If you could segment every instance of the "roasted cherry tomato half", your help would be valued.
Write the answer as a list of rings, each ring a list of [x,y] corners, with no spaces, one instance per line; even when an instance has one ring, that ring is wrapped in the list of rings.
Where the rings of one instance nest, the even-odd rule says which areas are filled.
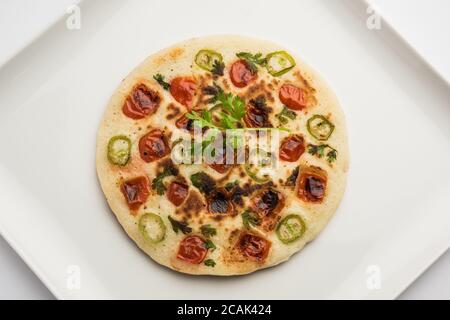
[[[289,108],[293,110],[301,110],[307,106],[306,100],[305,93],[302,89],[291,84],[283,84],[279,91],[279,98],[281,102]]]
[[[294,162],[298,160],[305,150],[305,146],[303,137],[298,135],[292,135],[285,139],[281,144],[279,151],[279,155],[280,159],[286,161],[290,162]]]
[[[252,210],[259,215],[258,216],[262,218],[271,214],[279,212],[284,205],[284,196],[279,192],[271,188],[269,188],[261,191],[252,198],[251,202]]]
[[[246,86],[257,78],[257,73],[255,72],[250,68],[245,60],[239,60],[235,62],[231,65],[230,72],[230,78],[235,87],[239,87],[237,88],[242,88]]]
[[[132,179],[123,181],[120,188],[125,198],[130,209],[137,210],[140,206],[146,202],[150,193],[148,177],[142,176],[138,177]]]
[[[317,203],[321,202],[325,196],[327,181],[326,172],[319,168],[314,167],[304,168],[300,170],[300,174],[298,178],[298,193],[299,198],[306,202],[310,202]]]
[[[238,246],[242,254],[251,258],[259,262],[264,260],[267,256],[271,245],[269,241],[259,236],[247,233],[240,237],[238,244]]]
[[[179,245],[179,248],[177,256],[178,259],[194,264],[199,264],[205,259],[208,249],[206,249],[205,242],[201,237],[197,236],[188,236],[182,240]]]
[[[207,206],[208,212],[214,215],[227,215],[225,214],[232,215],[234,212],[234,207],[232,203],[229,198],[228,193],[223,189],[215,189],[208,194],[207,199]]]
[[[127,116],[133,119],[141,119],[155,112],[159,106],[161,98],[158,92],[152,90],[143,84],[138,84],[140,85],[135,86],[130,94],[126,99],[124,104],[122,108],[123,113]]]
[[[139,142],[139,151],[142,159],[146,162],[151,162],[159,159],[164,157],[170,153],[170,148],[167,140],[162,131],[158,129],[154,129],[142,137]]]
[[[179,182],[174,181],[172,182],[171,182],[168,189],[167,196],[170,202],[171,202],[176,206],[177,206],[181,205],[187,196],[188,194],[189,188],[188,186],[184,184]]]
[[[197,85],[195,79],[188,77],[176,77],[171,81],[170,86],[170,92],[176,101],[185,106],[189,108],[192,106],[193,100],[197,90]]]

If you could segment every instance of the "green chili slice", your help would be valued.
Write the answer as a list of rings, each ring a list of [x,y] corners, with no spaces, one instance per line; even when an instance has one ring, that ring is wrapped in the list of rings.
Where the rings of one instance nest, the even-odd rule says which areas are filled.
[[[129,138],[123,135],[119,135],[111,138],[108,143],[107,152],[107,156],[109,161],[113,164],[121,166],[125,166],[128,162],[130,158],[131,150],[131,142]]]
[[[140,218],[138,227],[140,232],[146,240],[152,243],[156,243],[160,242],[164,239],[166,232],[166,227],[161,217],[153,213],[146,213]]]
[[[269,177],[264,176],[262,177],[258,175],[258,170],[252,170],[251,166],[249,164],[245,164],[244,168],[248,176],[257,183],[260,184],[262,184],[267,182],[270,180]]]
[[[266,183],[270,181],[270,178],[266,175],[261,176],[259,173],[259,169],[258,168],[259,166],[264,167],[270,164],[274,161],[275,161],[273,156],[271,153],[261,149],[257,149],[258,155],[259,156],[258,160],[258,167],[257,167],[253,169],[252,168],[251,164],[247,162],[244,166],[245,171],[249,177],[257,183],[260,184]]]
[[[215,51],[211,50],[204,49],[199,51],[196,55],[195,59],[195,63],[201,68],[208,71],[212,72],[214,69],[214,65],[215,61],[220,62],[222,62],[223,58],[221,54]]]
[[[290,214],[281,220],[276,229],[276,233],[278,237],[283,243],[287,244],[299,239],[304,233],[306,229],[306,226],[302,218],[298,215],[294,214]]]
[[[277,51],[275,52],[269,53],[266,57],[267,64],[266,65],[267,71],[273,76],[277,77],[282,75],[294,68],[296,64],[294,58],[285,51]]]
[[[307,129],[310,134],[315,138],[320,141],[324,141],[328,139],[330,137],[334,130],[334,124],[333,124],[325,117],[321,115],[315,115],[308,119],[307,124]]]

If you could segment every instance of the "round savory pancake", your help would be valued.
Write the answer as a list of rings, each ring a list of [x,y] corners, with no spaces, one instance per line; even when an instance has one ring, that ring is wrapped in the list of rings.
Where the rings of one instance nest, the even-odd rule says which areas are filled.
[[[150,56],[131,72],[121,83],[110,99],[98,131],[96,161],[98,176],[108,204],[127,233],[142,250],[157,262],[177,271],[190,274],[229,275],[244,274],[279,264],[301,249],[318,235],[337,208],[344,192],[349,158],[344,116],[335,95],[322,78],[299,57],[275,44],[263,40],[231,35],[221,35],[187,40]],[[226,139],[217,145],[218,137],[226,137],[239,132],[241,140]],[[249,156],[255,149],[261,155],[255,162]],[[207,146],[216,148],[205,162]],[[270,135],[270,145],[260,142]],[[190,139],[203,134],[203,141]],[[180,163],[180,153],[184,160]]]

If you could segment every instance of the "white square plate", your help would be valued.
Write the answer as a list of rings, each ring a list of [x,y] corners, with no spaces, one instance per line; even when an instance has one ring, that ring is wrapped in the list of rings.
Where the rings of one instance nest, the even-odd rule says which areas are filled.
[[[58,298],[252,299],[335,298],[394,298],[450,245],[450,220],[448,198],[450,194],[450,127],[450,87],[383,21],[381,30],[369,30],[366,26],[366,3],[357,1],[306,0],[248,1],[232,0],[224,1],[84,1],[81,6],[81,29],[69,31],[63,18],[0,70],[0,135],[2,139],[0,163],[0,231]],[[351,163],[347,190],[340,208],[321,235],[287,263],[248,276],[224,278],[186,276],[163,268],[139,251],[124,233],[107,206],[96,178],[95,165],[96,131],[108,99],[123,77],[148,55],[168,45],[192,37],[218,33],[242,34],[273,40],[297,53],[327,78],[340,100],[347,117],[351,156]],[[78,289],[66,285],[79,267],[82,286]],[[379,271],[380,287],[374,290],[368,283]]]

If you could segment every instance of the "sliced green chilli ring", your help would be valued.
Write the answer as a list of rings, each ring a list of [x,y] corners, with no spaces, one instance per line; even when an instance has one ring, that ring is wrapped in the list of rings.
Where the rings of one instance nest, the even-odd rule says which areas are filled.
[[[161,217],[153,213],[146,213],[140,217],[138,228],[145,240],[155,244],[160,242],[164,239],[166,232],[166,227]]]
[[[249,164],[245,164],[244,168],[248,176],[257,183],[260,184],[262,184],[270,181],[269,177],[262,177],[258,175],[258,170],[253,171]]]
[[[330,137],[333,132],[335,127],[333,123],[332,123],[325,117],[321,115],[315,115],[308,119],[307,124],[307,129],[310,134],[316,139],[321,141],[325,141],[326,140]]]
[[[223,58],[221,54],[215,51],[206,49],[203,49],[198,52],[195,57],[195,63],[201,68],[207,71],[213,71],[215,61],[222,62]]]
[[[283,243],[288,244],[293,242],[299,239],[305,232],[306,226],[302,218],[298,215],[294,214],[290,214],[281,220],[278,225],[276,229],[276,233],[278,237]]]
[[[269,53],[266,57],[267,64],[266,65],[267,71],[273,76],[278,77],[288,72],[296,66],[296,63],[293,57],[285,51],[277,51],[275,52]]]
[[[131,143],[130,139],[126,136],[122,135],[118,135],[111,138],[108,143],[107,151],[107,155],[108,159],[112,164],[121,166],[125,166],[128,162],[130,158],[131,152]]]

